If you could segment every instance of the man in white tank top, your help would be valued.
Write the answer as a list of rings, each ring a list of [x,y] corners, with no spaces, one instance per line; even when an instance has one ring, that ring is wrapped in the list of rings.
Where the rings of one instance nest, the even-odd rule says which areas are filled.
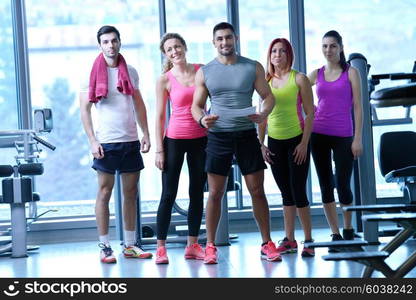
[[[89,141],[91,152],[94,158],[92,168],[97,171],[98,183],[98,188],[95,211],[101,249],[100,254],[100,260],[104,263],[115,263],[116,259],[110,245],[108,232],[109,228],[109,203],[114,183],[114,175],[116,171],[120,172],[123,189],[123,211],[124,245],[123,253],[126,258],[150,258],[152,254],[144,251],[136,245],[136,212],[138,185],[140,170],[144,168],[140,151],[144,153],[149,152],[150,144],[146,110],[138,85],[139,80],[137,72],[134,68],[126,64],[124,59],[119,52],[121,44],[119,31],[114,26],[103,26],[98,31],[97,38],[102,54],[96,59],[91,73],[89,85],[81,86],[80,97],[80,109],[83,126]],[[97,112],[97,123],[94,130],[91,113],[93,102]],[[139,142],[137,129],[137,122],[143,133],[143,139]]]

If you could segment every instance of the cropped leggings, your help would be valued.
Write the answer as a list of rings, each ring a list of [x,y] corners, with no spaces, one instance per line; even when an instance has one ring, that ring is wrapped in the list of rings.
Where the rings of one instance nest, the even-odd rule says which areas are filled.
[[[168,230],[170,225],[172,209],[177,195],[180,174],[184,159],[186,153],[189,175],[189,196],[188,219],[188,236],[198,236],[199,234],[203,212],[203,192],[206,179],[206,174],[204,170],[206,157],[205,150],[207,141],[206,137],[191,139],[172,139],[165,136],[164,141],[165,164],[162,174],[162,193],[160,202],[157,213],[157,240],[166,240]]]
[[[311,149],[319,181],[323,203],[330,203],[335,201],[334,194],[334,187],[337,188],[339,202],[345,205],[351,204],[353,200],[353,197],[350,185],[353,167],[353,155],[351,149],[353,137],[341,137],[312,133],[311,138]],[[332,167],[331,151],[333,154],[333,159],[335,163],[335,179]]]
[[[279,140],[268,137],[268,148],[275,155],[271,156],[273,163],[271,166],[271,170],[274,178],[281,192],[284,206],[291,206],[296,205],[296,207],[301,208],[305,207],[309,205],[306,192],[306,184],[310,161],[309,147],[306,160],[303,164],[297,165],[294,161],[294,156],[293,154],[296,147],[300,142],[302,138],[302,134],[296,137],[284,140]]]

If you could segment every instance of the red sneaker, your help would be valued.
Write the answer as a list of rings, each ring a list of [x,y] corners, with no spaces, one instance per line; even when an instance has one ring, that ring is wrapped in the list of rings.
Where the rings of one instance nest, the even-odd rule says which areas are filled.
[[[195,243],[190,246],[187,246],[185,249],[185,255],[184,255],[186,259],[192,259],[203,260],[205,257],[205,253],[203,249],[198,243]]]
[[[314,257],[315,255],[315,253],[314,248],[309,248],[304,246],[304,247],[301,254],[302,257]],[[314,242],[313,238],[312,240],[306,240],[301,243],[307,243],[307,242],[309,243]]]
[[[211,243],[210,243],[206,245],[205,252],[204,263],[207,264],[217,264],[217,248]]]
[[[155,263],[158,264],[168,264],[169,262],[168,256],[167,255],[167,251],[165,247],[163,246],[161,246],[157,248],[156,257]]]
[[[277,251],[281,254],[294,253],[296,253],[298,249],[298,246],[296,240],[294,241],[289,241],[286,236],[282,241],[279,241],[279,247],[277,247]]]
[[[275,244],[271,241],[269,241],[269,242],[261,247],[261,258],[271,262],[275,262],[283,260],[282,259],[280,255],[280,254],[276,248]]]

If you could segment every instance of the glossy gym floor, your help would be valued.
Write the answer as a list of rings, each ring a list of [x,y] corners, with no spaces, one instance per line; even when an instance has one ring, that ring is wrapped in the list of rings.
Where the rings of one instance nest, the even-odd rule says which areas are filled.
[[[263,278],[359,278],[364,265],[354,262],[342,261],[338,262],[326,261],[321,258],[328,253],[326,248],[317,248],[315,258],[301,258],[300,253],[294,254],[284,254],[282,262],[272,263],[261,260],[259,253],[259,234],[255,232],[237,233],[238,238],[232,241],[230,246],[219,247],[219,263],[215,265],[206,265],[201,261],[185,260],[183,256],[184,250],[184,244],[168,243],[168,253],[171,262],[167,265],[156,265],[154,258],[145,260],[131,259],[125,259],[121,254],[121,247],[118,247],[118,241],[111,241],[118,260],[116,264],[106,265],[99,262],[99,250],[96,241],[49,244],[40,245],[40,249],[29,253],[28,258],[10,258],[10,256],[0,256],[0,277],[6,278],[25,277],[36,278],[40,277],[59,278],[66,277],[81,278],[127,278],[131,277],[142,278]],[[416,239],[411,238],[387,259],[387,263],[394,268],[400,264],[403,258],[408,257],[416,248]],[[315,229],[314,234],[315,241],[326,241],[329,233],[327,229]],[[382,247],[392,237],[381,237],[379,246],[367,246],[366,249],[375,250]],[[284,236],[282,231],[274,231],[271,236],[276,240]],[[155,245],[144,245],[145,250],[155,253]],[[406,278],[416,278],[416,268],[407,274]],[[373,277],[384,277],[381,273],[375,272]],[[296,235],[301,238],[302,233],[297,230]],[[302,249],[302,244],[298,243],[299,249]]]

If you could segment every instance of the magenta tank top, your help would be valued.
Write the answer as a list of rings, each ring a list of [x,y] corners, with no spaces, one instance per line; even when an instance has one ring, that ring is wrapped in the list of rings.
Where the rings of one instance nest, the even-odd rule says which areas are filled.
[[[327,135],[343,137],[349,137],[353,135],[352,109],[353,101],[351,84],[348,77],[348,68],[342,73],[338,79],[332,82],[326,81],[324,74],[325,66],[318,70],[316,85],[316,92],[318,99],[318,105],[315,109],[315,116],[313,124],[313,132]]]
[[[168,94],[171,104],[171,115],[166,132],[166,136],[173,139],[192,139],[206,136],[207,133],[206,129],[200,127],[198,123],[192,117],[191,109],[195,87],[196,86],[184,86],[175,79],[170,70],[166,73],[170,84],[170,90]],[[199,69],[200,65],[194,65],[195,70]]]

